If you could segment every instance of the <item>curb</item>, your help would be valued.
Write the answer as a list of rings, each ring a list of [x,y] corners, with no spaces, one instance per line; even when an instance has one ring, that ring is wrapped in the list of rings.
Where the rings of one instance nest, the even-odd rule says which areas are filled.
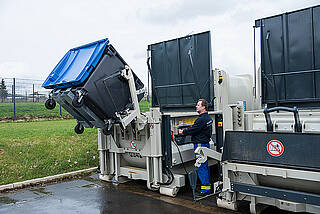
[[[85,173],[89,173],[94,171],[97,170],[97,166],[92,168],[80,170],[75,171],[61,174],[39,178],[29,180],[10,184],[0,185],[0,192],[2,192],[15,189],[22,188],[32,185],[43,183],[46,183],[61,179],[74,176],[80,174]]]

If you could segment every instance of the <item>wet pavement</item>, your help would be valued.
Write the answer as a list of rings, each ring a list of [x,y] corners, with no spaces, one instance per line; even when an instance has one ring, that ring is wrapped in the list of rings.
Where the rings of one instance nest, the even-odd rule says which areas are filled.
[[[63,182],[31,187],[10,192],[0,193],[0,213],[10,214],[17,213],[29,214],[40,213],[54,214],[59,213],[67,214],[76,213],[137,213],[141,214],[146,213],[206,213],[214,211],[211,207],[197,203],[181,198],[173,198],[161,195],[157,192],[153,192],[146,189],[145,182],[134,181],[122,184],[116,186],[111,183],[103,182],[98,179],[98,175],[87,176],[80,179],[68,180]]]
[[[0,213],[9,214],[17,213],[30,214],[38,213],[51,214],[61,213],[65,214],[82,213],[91,214],[99,213],[103,214],[108,213],[140,213],[138,214],[151,213],[155,214],[158,213],[211,213],[225,214],[234,213],[248,213],[248,209],[244,208],[239,212],[235,212],[215,207],[214,198],[209,198],[199,202],[193,202],[191,192],[186,188],[181,189],[176,198],[169,197],[161,195],[159,193],[148,190],[144,181],[131,181],[124,184],[116,185],[109,183],[100,181],[97,174],[89,176],[86,176],[80,179],[68,180],[63,182],[48,184],[40,186],[36,186],[9,192],[0,193]]]

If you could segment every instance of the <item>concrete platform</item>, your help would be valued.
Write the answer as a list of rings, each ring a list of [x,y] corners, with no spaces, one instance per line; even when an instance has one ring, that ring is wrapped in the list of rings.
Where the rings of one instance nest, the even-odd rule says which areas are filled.
[[[83,177],[80,179],[68,180],[61,182],[34,186],[7,192],[0,193],[0,214],[14,214],[18,213],[27,214],[54,214],[61,213],[65,214],[82,213],[88,214],[123,213],[151,214],[164,213],[182,213],[186,214],[191,213],[213,213],[220,214],[249,213],[248,206],[243,206],[238,212],[217,208],[215,204],[215,198],[211,197],[199,202],[193,202],[191,191],[187,187],[180,190],[176,198],[169,197],[161,195],[159,193],[148,190],[144,181],[132,181],[119,185],[115,185],[99,180],[97,174]],[[263,214],[272,213],[288,213],[272,208],[264,211]]]
[[[60,213],[66,214],[79,213],[140,213],[204,213],[211,212],[210,206],[206,211],[205,205],[204,207],[191,206],[194,202],[181,199],[175,199],[161,195],[157,193],[149,191],[143,188],[141,184],[129,183],[123,184],[116,186],[110,183],[102,182],[99,180],[97,175],[94,175],[75,180],[69,180],[64,182],[48,184],[41,186],[35,186],[8,192],[0,193],[0,213],[12,214],[16,213],[30,214],[39,213],[53,214]],[[184,206],[184,203],[188,203],[190,206]]]

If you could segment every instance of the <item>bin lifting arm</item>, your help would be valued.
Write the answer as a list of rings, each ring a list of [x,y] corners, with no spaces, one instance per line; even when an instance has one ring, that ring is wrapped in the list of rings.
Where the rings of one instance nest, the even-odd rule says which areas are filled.
[[[136,125],[138,130],[142,130],[147,122],[147,118],[143,115],[140,113],[140,109],[135,84],[134,77],[132,71],[130,67],[126,65],[124,69],[120,71],[122,77],[128,81],[131,98],[133,106],[133,110],[128,110],[126,115],[124,116],[116,112],[116,116],[120,119],[121,126],[125,128],[128,125],[134,120],[136,120]]]

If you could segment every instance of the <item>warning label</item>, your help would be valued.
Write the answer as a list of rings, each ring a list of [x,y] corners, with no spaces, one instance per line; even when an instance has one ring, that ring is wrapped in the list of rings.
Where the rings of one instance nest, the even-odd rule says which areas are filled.
[[[133,149],[136,149],[137,147],[136,143],[133,139],[130,143],[130,147]]]
[[[283,145],[280,141],[276,140],[272,140],[270,141],[269,141],[267,145],[267,149],[268,153],[272,156],[277,157],[283,154],[284,150],[284,146]]]

